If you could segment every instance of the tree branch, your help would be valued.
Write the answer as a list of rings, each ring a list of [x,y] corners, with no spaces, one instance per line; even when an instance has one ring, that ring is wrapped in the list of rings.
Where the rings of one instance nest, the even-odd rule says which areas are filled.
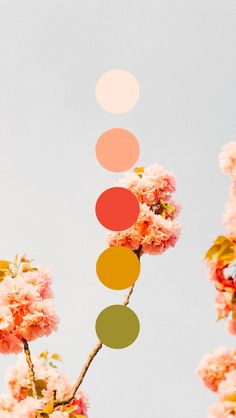
[[[32,390],[33,397],[37,398],[37,391],[36,387],[35,378],[34,368],[31,357],[31,354],[27,340],[23,338],[22,341],[24,346],[24,350],[28,366],[30,382]]]
[[[54,404],[54,408],[60,406],[69,404],[74,398],[76,394],[76,393],[81,385],[88,370],[92,362],[97,354],[101,349],[103,345],[99,340],[92,350],[84,366],[83,367],[81,372],[69,396],[61,400],[55,400]],[[126,306],[130,303],[130,298],[134,290],[134,285],[132,285],[128,290],[128,292],[125,297],[122,303],[122,305]],[[137,251],[134,251],[139,259],[140,259],[142,250],[141,246]]]

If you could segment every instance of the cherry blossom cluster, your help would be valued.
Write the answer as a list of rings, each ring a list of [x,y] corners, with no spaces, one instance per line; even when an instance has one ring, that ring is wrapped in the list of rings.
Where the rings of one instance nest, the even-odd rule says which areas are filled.
[[[69,379],[66,375],[59,373],[58,369],[55,363],[61,357],[55,352],[51,357],[47,352],[43,352],[39,357],[32,357],[34,366],[36,387],[37,387],[38,397],[33,398],[31,384],[28,373],[28,367],[25,358],[20,358],[16,366],[10,369],[8,372],[6,380],[9,392],[5,395],[0,396],[0,418],[34,418],[37,416],[43,418],[87,418],[88,402],[86,396],[79,390],[73,400],[68,405],[59,407],[53,410],[51,402],[54,392],[58,397],[63,398],[70,394],[72,387]]]
[[[142,253],[146,253],[154,255],[161,254],[170,247],[174,247],[179,237],[180,231],[180,224],[176,219],[180,210],[179,204],[173,199],[172,195],[176,189],[176,182],[173,174],[160,165],[153,165],[146,168],[141,167],[135,169],[133,173],[129,173],[116,185],[129,189],[136,197],[140,203],[140,214],[135,224],[129,228],[123,231],[110,232],[107,237],[108,246],[124,246],[134,250],[142,249]]]
[[[5,261],[0,262],[0,266],[6,267],[1,269],[2,279],[0,286],[0,353],[6,354],[22,352],[23,346],[23,340],[32,341],[39,337],[51,335],[52,331],[57,330],[58,319],[53,306],[51,284],[52,278],[50,273],[47,269],[37,268],[32,268],[29,261],[24,257],[18,262],[12,263]]]
[[[218,393],[218,402],[209,410],[208,418],[232,418],[236,416],[236,350],[225,348],[222,347],[204,356],[197,371],[199,376],[202,380],[204,385],[212,391]]]
[[[230,177],[232,184],[229,195],[229,199],[226,205],[224,216],[224,222],[226,234],[217,237],[212,246],[206,254],[206,259],[209,270],[209,279],[214,282],[217,293],[216,292],[215,304],[218,314],[218,320],[230,318],[227,324],[227,329],[231,334],[236,335],[236,142],[229,142],[223,149],[220,155],[220,166],[229,177]]]
[[[231,142],[225,145],[220,155],[220,167],[231,178],[231,187],[229,195],[229,199],[226,205],[224,216],[225,235],[218,236],[212,246],[206,253],[206,259],[209,270],[209,279],[214,282],[216,290],[215,304],[218,314],[218,320],[230,318],[227,322],[227,329],[231,334],[236,335],[236,232],[236,142]],[[232,418],[236,416],[236,349],[219,348],[213,352],[204,356],[198,368],[198,374],[206,387],[218,394],[218,401],[209,411],[208,418]]]
[[[85,375],[93,359],[102,346],[100,341],[93,349],[77,381],[73,387],[68,377],[60,373],[53,362],[61,358],[56,354],[50,357],[47,352],[32,358],[28,343],[40,337],[49,336],[52,332],[57,330],[58,318],[53,306],[52,277],[49,270],[41,267],[34,267],[34,263],[25,256],[20,257],[16,256],[13,262],[0,260],[0,353],[4,354],[19,353],[24,350],[25,358],[21,359],[17,365],[8,372],[7,381],[9,393],[0,397],[0,418],[88,418],[88,400],[79,389]],[[140,206],[140,212],[137,222],[129,229],[119,232],[111,232],[107,238],[109,246],[125,246],[140,253],[160,254],[170,247],[174,247],[180,233],[180,226],[177,220],[180,208],[172,196],[176,188],[174,175],[161,166],[155,165],[147,168],[137,168],[133,173],[129,174],[118,184],[131,190],[138,199]],[[124,304],[128,305],[133,289],[131,288]]]

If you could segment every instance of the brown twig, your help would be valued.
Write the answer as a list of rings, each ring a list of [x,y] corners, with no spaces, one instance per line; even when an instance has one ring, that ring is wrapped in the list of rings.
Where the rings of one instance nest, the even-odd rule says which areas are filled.
[[[37,391],[36,387],[35,378],[34,368],[31,357],[31,354],[27,340],[23,338],[22,341],[24,346],[24,350],[26,358],[27,363],[28,365],[29,375],[32,391],[33,397],[37,398]]]
[[[74,398],[76,394],[76,393],[81,385],[88,370],[92,362],[97,354],[101,349],[103,345],[99,340],[92,350],[84,366],[83,367],[81,372],[69,396],[61,400],[55,400],[54,404],[54,408],[60,406],[69,404]],[[122,303],[122,305],[126,306],[129,304],[131,295],[132,295],[134,289],[134,285],[132,285],[129,289]],[[137,251],[134,251],[139,259],[140,259],[142,250],[141,246]]]

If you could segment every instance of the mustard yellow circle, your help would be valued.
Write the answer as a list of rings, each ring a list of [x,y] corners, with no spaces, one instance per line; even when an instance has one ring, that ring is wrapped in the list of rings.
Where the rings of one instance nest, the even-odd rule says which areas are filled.
[[[136,281],[140,273],[140,262],[136,254],[131,250],[126,247],[115,247],[115,246],[107,249],[101,253],[97,261],[96,265],[96,269],[97,275],[100,281],[107,287],[114,290],[122,290],[127,288],[133,285]]]

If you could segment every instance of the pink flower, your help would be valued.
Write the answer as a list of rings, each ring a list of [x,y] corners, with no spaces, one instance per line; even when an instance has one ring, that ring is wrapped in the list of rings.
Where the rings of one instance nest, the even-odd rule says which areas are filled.
[[[228,175],[232,177],[236,176],[236,141],[232,142],[230,142],[224,146],[221,153],[219,157],[219,161],[221,169]]]
[[[3,331],[8,331],[14,328],[14,319],[11,311],[8,307],[4,306],[0,306],[0,332]]]
[[[16,404],[16,401],[12,396],[8,395],[1,395],[0,398],[0,408],[1,412],[2,410],[6,411],[11,412]]]
[[[236,370],[233,370],[227,373],[226,372],[225,378],[219,385],[218,390],[219,396],[221,400],[225,400],[224,399],[233,395],[236,394]]]
[[[67,376],[63,374],[59,373],[58,369],[50,367],[46,367],[37,357],[33,357],[32,359],[34,367],[36,382],[40,381],[41,385],[42,401],[45,405],[52,400],[54,390],[56,390],[57,398],[61,399],[69,395],[72,389],[72,386]],[[16,366],[10,369],[7,376],[7,382],[11,397],[16,404],[28,398],[31,391],[31,386],[28,371],[28,366],[24,356],[22,356],[19,360]],[[87,418],[88,400],[82,391],[78,391],[73,401],[68,406],[75,406],[74,414],[83,415]],[[56,411],[51,416],[60,417],[59,412],[62,413],[61,411]],[[0,408],[1,406],[1,398],[0,400]],[[8,402],[4,401],[4,405]]]
[[[17,326],[21,322],[21,318],[27,313],[32,303],[38,300],[39,296],[38,290],[33,286],[29,284],[24,282],[20,277],[13,278],[9,276],[10,277],[6,277],[0,285],[0,306],[7,306],[11,311]]]
[[[30,391],[31,387],[28,370],[28,366],[25,357],[21,356],[16,365],[8,370],[6,380],[10,393],[15,400],[20,401],[26,398]],[[58,375],[54,369],[50,368],[46,369],[41,362],[37,357],[33,357],[32,360],[34,367],[35,375],[37,380],[46,381],[53,376]]]
[[[153,224],[154,214],[149,208],[146,204],[140,204],[140,212],[137,220],[135,224],[129,228],[123,231],[117,231],[108,233],[107,237],[107,241],[109,246],[124,246],[129,248],[133,250],[137,250],[142,243],[143,236],[145,236],[146,230],[149,224]]]
[[[13,414],[7,411],[1,411],[0,409],[0,418],[16,418],[16,417],[12,415]]]
[[[21,274],[21,276],[24,280],[25,283],[27,283],[31,284],[36,287],[36,288],[40,295],[43,299],[48,299],[53,297],[53,293],[51,288],[52,280],[52,276],[49,270],[49,269],[39,267],[38,270],[34,271],[29,271]]]
[[[8,354],[9,353],[17,353],[21,351],[23,347],[22,342],[22,338],[26,338],[30,341],[42,336],[49,335],[52,331],[57,330],[58,318],[53,308],[51,297],[52,293],[50,286],[51,284],[51,276],[47,269],[40,269],[38,270],[21,273],[16,277],[7,276],[0,284],[0,353]]]
[[[230,334],[235,335],[236,335],[236,319],[231,319],[233,320],[228,321],[227,325],[227,329]]]
[[[174,247],[179,237],[180,231],[180,226],[178,222],[167,219],[165,219],[160,215],[154,215],[152,224],[148,226],[145,234],[142,240],[142,248],[144,253],[148,253],[152,255],[162,254],[166,250],[170,247]]]
[[[224,220],[224,224],[226,232],[229,237],[236,238],[236,193],[233,188],[230,193],[229,199],[225,207]]]
[[[229,313],[233,311],[235,308],[231,301],[232,301],[232,293],[226,292],[217,292],[215,300],[215,306],[217,310],[218,314],[218,319],[220,319],[228,317]]]
[[[0,353],[5,354],[14,353],[16,354],[22,351],[22,345],[21,341],[15,334],[10,331],[0,331]]]
[[[77,408],[73,411],[74,413],[75,414],[82,415],[87,417],[88,409],[88,400],[84,393],[80,391],[78,391],[74,399],[71,403],[70,405],[75,405],[76,407]]]
[[[218,401],[210,410],[208,416],[208,418],[234,418],[236,413],[236,404],[232,402],[224,402]]]
[[[43,407],[42,402],[41,400],[33,398],[34,397],[28,397],[21,401],[22,402],[17,403],[13,411],[13,416],[19,418],[35,418],[35,412],[39,409]]]
[[[56,388],[57,394],[57,398],[61,399],[67,396],[70,392],[72,388],[69,379],[66,375],[63,375],[58,373],[54,373],[54,374],[49,375],[47,379],[47,386],[45,390],[43,392],[44,399],[48,401],[52,400],[53,392]]]
[[[59,411],[54,411],[51,415],[50,413],[50,418],[69,418],[69,414],[67,412]]]
[[[24,316],[22,322],[19,327],[19,332],[22,337],[29,341],[35,340],[36,338],[50,335],[54,331],[56,331],[58,322],[58,318],[55,312],[51,300],[42,300],[31,305],[29,313]]]
[[[117,185],[130,189],[141,203],[145,203],[150,206],[157,202],[160,199],[169,200],[172,194],[176,188],[176,183],[175,178],[172,173],[168,171],[163,167],[159,165],[153,165],[143,169],[143,172],[141,173],[141,177],[135,172],[127,174],[124,179],[120,180]]]
[[[225,379],[226,375],[229,371],[236,370],[236,360],[235,351],[230,349],[224,348],[218,348],[217,350],[204,356],[198,368],[197,372],[206,387],[215,392],[217,391],[220,383]]]
[[[140,204],[140,213],[136,223],[131,227],[124,231],[110,232],[107,237],[108,246],[124,246],[136,251],[141,246],[144,253],[148,253],[154,255],[162,253],[171,246],[174,247],[180,233],[180,226],[177,221],[169,219],[165,219],[160,215],[155,215],[146,204]]]

